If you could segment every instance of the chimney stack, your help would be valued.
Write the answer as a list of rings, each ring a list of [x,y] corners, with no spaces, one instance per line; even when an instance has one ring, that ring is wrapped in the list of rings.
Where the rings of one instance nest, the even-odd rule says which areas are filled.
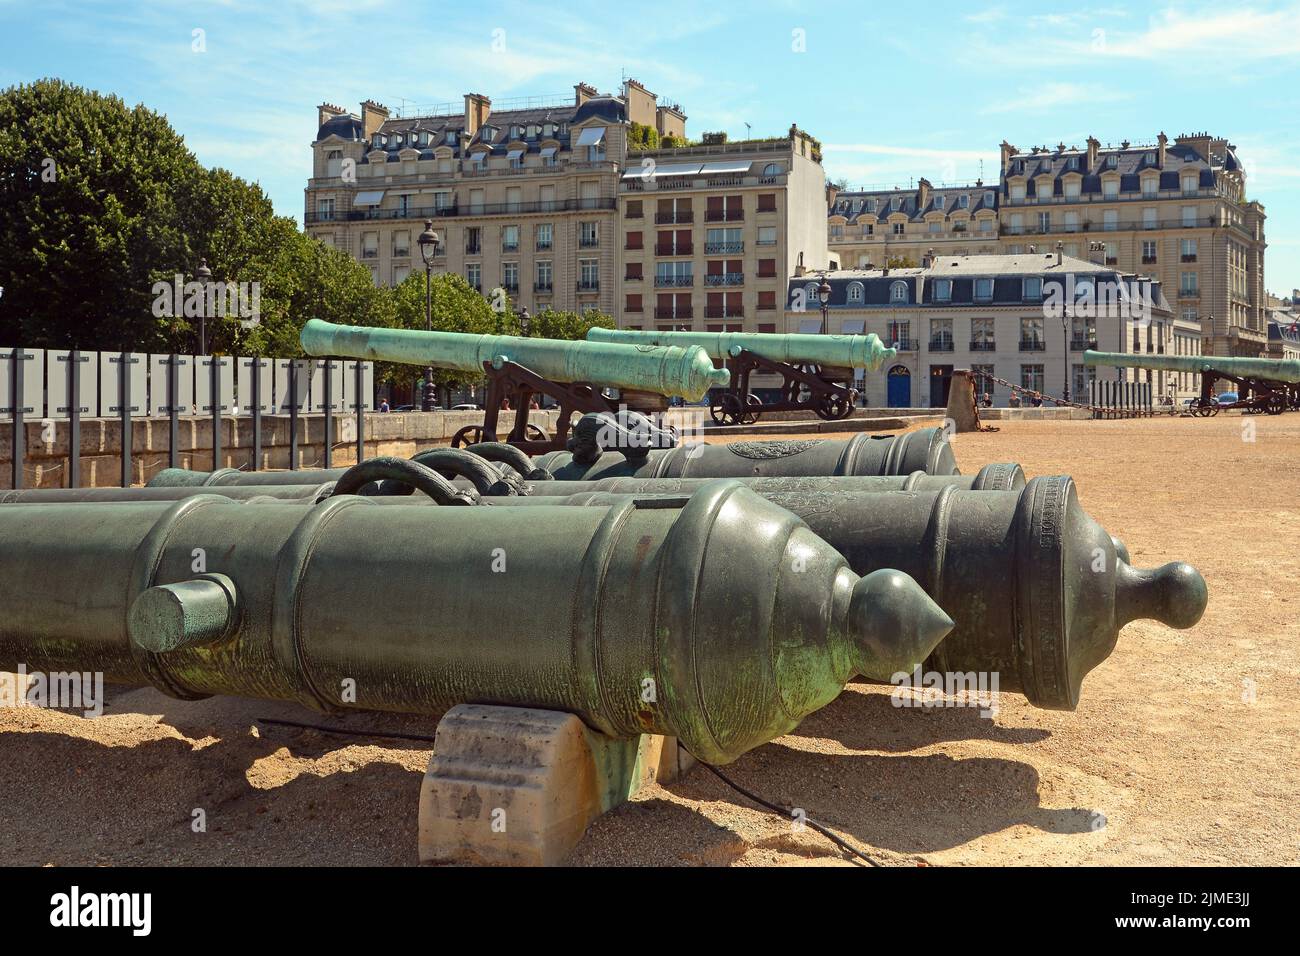
[[[593,97],[598,95],[598,91],[593,87],[585,83],[579,83],[574,86],[575,94],[575,106],[580,106]]]
[[[1094,136],[1089,136],[1086,142],[1087,146],[1086,172],[1093,173],[1097,170],[1098,160],[1098,153],[1100,146],[1099,142]]]
[[[384,106],[372,100],[368,100],[361,103],[363,135],[368,141],[379,129],[389,117],[389,110]]]
[[[1158,144],[1156,162],[1158,168],[1163,168],[1166,161],[1166,154],[1168,139],[1165,133],[1162,131],[1158,134],[1157,141]]]
[[[1006,176],[1009,170],[1009,162],[1011,157],[1015,154],[1016,148],[1004,139],[1000,145],[1000,153],[1001,175]]]
[[[491,100],[487,96],[477,93],[464,94],[465,134],[471,141],[487,120],[491,110]]]
[[[318,128],[334,117],[345,115],[347,112],[340,107],[329,103],[323,103],[318,106]]]

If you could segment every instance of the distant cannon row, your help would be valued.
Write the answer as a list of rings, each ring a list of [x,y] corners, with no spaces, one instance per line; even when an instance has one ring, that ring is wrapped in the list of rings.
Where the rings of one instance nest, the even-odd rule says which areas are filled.
[[[1213,416],[1224,409],[1241,409],[1249,413],[1280,414],[1289,409],[1300,408],[1300,362],[1295,361],[1223,356],[1143,355],[1094,351],[1084,352],[1084,363],[1088,365],[1192,373],[1200,375],[1200,394],[1189,407],[1193,414],[1203,417]],[[1222,404],[1215,398],[1214,385],[1220,379],[1229,381],[1238,387],[1238,401]]]

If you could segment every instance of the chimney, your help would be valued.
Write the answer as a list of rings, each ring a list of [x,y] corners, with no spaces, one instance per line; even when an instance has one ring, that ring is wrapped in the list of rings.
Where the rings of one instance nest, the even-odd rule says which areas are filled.
[[[1056,244],[1056,262],[1057,266],[1061,266],[1063,261],[1063,242],[1059,241]]]
[[[1204,160],[1208,163],[1212,161],[1212,148],[1213,138],[1205,131],[1192,134],[1182,134],[1176,140],[1177,145],[1189,146]]]
[[[1156,162],[1157,168],[1163,168],[1166,161],[1166,154],[1168,139],[1165,133],[1162,130],[1158,135],[1157,139],[1158,149],[1157,147]]]
[[[918,212],[924,210],[929,203],[932,190],[932,185],[926,178],[922,177],[918,183],[917,199],[918,205]]]
[[[828,210],[832,210],[835,205],[839,190],[836,184],[828,181],[826,185],[826,197]]]
[[[1010,159],[1016,152],[1016,148],[1004,139],[1000,145],[1000,154],[1001,172],[1003,176],[1007,175],[1009,168],[1009,163]]]
[[[318,128],[334,117],[345,115],[346,111],[335,105],[327,103],[323,103],[318,106]]]
[[[367,100],[361,104],[363,135],[368,141],[389,117],[389,112],[386,107],[372,100]]]
[[[491,110],[491,101],[487,96],[477,93],[464,94],[465,134],[470,140],[476,136],[481,127],[486,123]]]
[[[1097,170],[1098,160],[1098,153],[1100,146],[1099,142],[1094,136],[1089,136],[1086,142],[1087,146],[1086,171],[1091,174]]]
[[[575,94],[575,106],[580,106],[590,99],[598,94],[597,90],[588,84],[580,82],[574,86]]]

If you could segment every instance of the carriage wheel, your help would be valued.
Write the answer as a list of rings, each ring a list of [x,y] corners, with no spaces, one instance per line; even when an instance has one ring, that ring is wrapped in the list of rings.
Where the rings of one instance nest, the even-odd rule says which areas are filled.
[[[742,417],[742,424],[755,424],[761,416],[763,403],[754,394],[748,393],[746,400],[746,408]]]
[[[853,406],[846,394],[836,392],[822,395],[818,397],[814,405],[814,411],[822,419],[828,421],[836,421],[847,417],[852,412]]]
[[[546,441],[550,440],[550,436],[544,429],[530,421],[525,428],[525,440],[532,441]]]
[[[482,426],[472,425],[459,429],[453,436],[451,442],[451,447],[458,448],[482,442],[484,437],[484,430]]]
[[[1218,406],[1216,401],[1212,399],[1208,399],[1198,398],[1192,408],[1193,414],[1200,417],[1209,417],[1215,414],[1218,410]]]
[[[746,409],[736,394],[732,392],[726,392],[721,395],[716,404],[710,408],[711,417],[716,424],[723,425],[732,425],[743,424],[746,414]]]
[[[1264,410],[1268,415],[1281,415],[1287,408],[1287,401],[1285,396],[1276,393],[1272,393],[1268,398],[1265,405]]]

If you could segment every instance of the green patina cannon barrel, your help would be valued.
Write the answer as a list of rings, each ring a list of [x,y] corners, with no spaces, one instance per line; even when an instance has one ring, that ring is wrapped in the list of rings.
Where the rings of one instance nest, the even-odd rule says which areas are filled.
[[[592,328],[587,333],[588,341],[599,342],[683,347],[700,346],[714,359],[725,360],[745,350],[770,361],[875,370],[897,354],[895,349],[884,346],[875,334],[856,335],[784,334],[728,332],[687,332]]]
[[[712,387],[726,387],[731,375],[724,369],[716,369],[703,349],[628,345],[491,335],[345,326],[314,319],[306,323],[299,338],[308,355],[345,357],[438,367],[481,374],[485,362],[498,367],[508,361],[525,367],[540,377],[561,383],[583,382],[598,386],[628,389],[698,400]]]
[[[319,473],[290,472],[298,477],[299,483],[251,484],[225,485],[211,489],[193,485],[183,481],[173,485],[163,484],[141,488],[112,488],[32,489],[0,491],[0,504],[104,503],[154,501],[173,501],[213,490],[232,500],[287,501],[320,501],[330,496],[334,486],[334,479],[313,484],[301,484],[303,478],[316,477]]]
[[[1194,356],[1162,354],[1135,354],[1106,352],[1088,350],[1083,353],[1084,364],[1092,366],[1125,367],[1198,373],[1214,371],[1245,379],[1255,379],[1293,384],[1300,383],[1300,361],[1204,355]]]
[[[854,672],[882,678],[920,664],[951,626],[951,620],[903,573],[886,570],[862,579],[798,518],[732,482],[719,482],[684,500],[624,499],[606,506],[533,508],[522,534],[517,512],[502,508],[382,508],[372,499],[343,495],[312,507],[269,503],[251,507],[203,493],[174,503],[16,505],[0,508],[0,669],[101,672],[108,681],[153,685],[180,699],[223,694],[298,701],[325,710],[358,708],[434,715],[462,701],[567,710],[611,737],[656,733],[675,735],[702,760],[721,764],[786,731],[835,697]]]
[[[571,480],[617,477],[788,477],[905,475],[918,470],[935,475],[959,474],[951,449],[942,428],[927,428],[899,435],[858,435],[846,440],[804,439],[735,442],[721,445],[686,444],[670,449],[649,449],[644,457],[627,457],[622,452],[606,451],[592,461],[567,451],[547,453],[534,460],[537,467],[550,471],[556,479]]]
[[[1084,676],[1110,655],[1124,624],[1147,617],[1176,628],[1190,628],[1201,618],[1208,600],[1205,579],[1190,565],[1175,561],[1154,569],[1133,568],[1122,545],[1081,508],[1073,481],[1065,476],[1032,478],[1023,488],[999,492],[962,490],[957,484],[933,490],[873,494],[833,488],[814,490],[762,490],[763,498],[801,517],[815,534],[842,554],[856,573],[866,575],[880,568],[895,568],[910,574],[955,621],[954,628],[927,661],[925,669],[943,673],[998,674],[998,689],[1022,693],[1037,707],[1074,710]],[[483,505],[515,507],[562,501],[574,506],[609,507],[626,496],[589,491],[564,498],[482,498]],[[412,499],[387,499],[385,504],[410,503]]]

